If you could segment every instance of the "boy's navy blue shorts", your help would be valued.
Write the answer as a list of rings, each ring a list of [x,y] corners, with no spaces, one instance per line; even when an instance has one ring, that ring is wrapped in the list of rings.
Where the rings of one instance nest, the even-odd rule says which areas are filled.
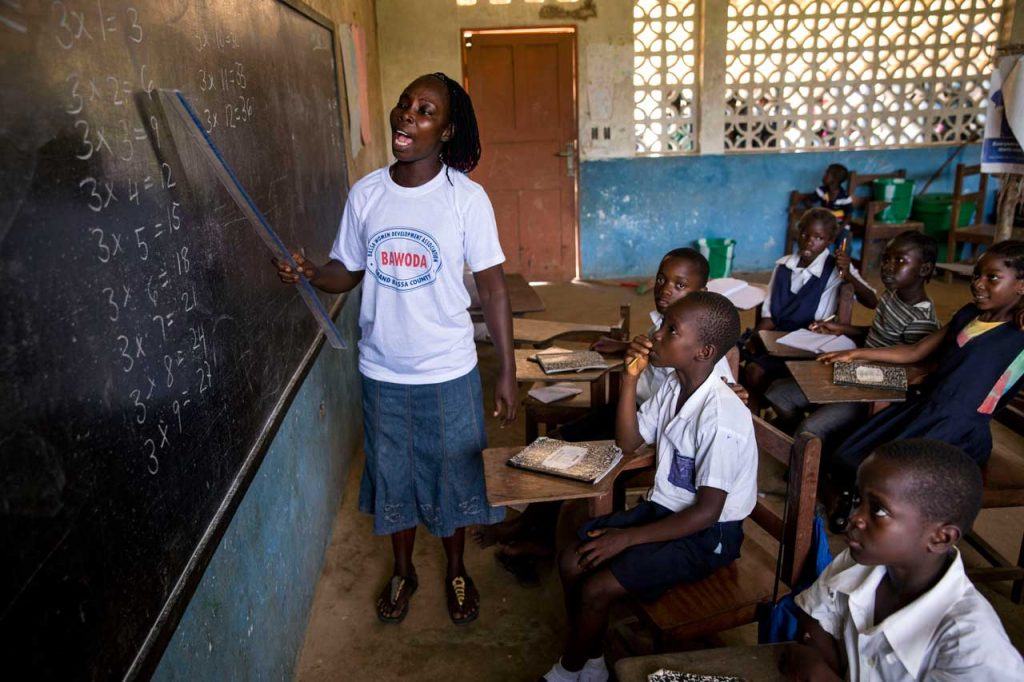
[[[614,557],[605,564],[623,587],[633,596],[646,602],[655,599],[675,584],[697,582],[739,557],[743,536],[741,521],[718,523],[703,531],[674,540],[632,546]],[[595,518],[583,524],[578,531],[580,541],[588,541],[587,532],[602,528],[624,528],[647,524],[671,515],[672,511],[654,502],[646,501],[631,509]]]

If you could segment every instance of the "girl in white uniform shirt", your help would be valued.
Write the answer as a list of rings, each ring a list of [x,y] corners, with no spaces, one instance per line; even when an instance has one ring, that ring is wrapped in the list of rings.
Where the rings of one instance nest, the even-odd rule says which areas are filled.
[[[360,488],[360,510],[374,515],[374,534],[391,534],[395,568],[377,600],[377,616],[386,623],[403,620],[419,582],[411,558],[417,525],[423,524],[431,534],[441,537],[447,558],[446,593],[450,618],[458,625],[473,621],[479,613],[479,596],[463,564],[465,526],[499,522],[504,514],[487,504],[481,454],[486,445],[481,387],[471,321],[467,310],[470,300],[462,278],[464,264],[473,271],[488,328],[500,361],[495,415],[510,423],[515,418],[517,398],[509,302],[501,264],[504,260],[491,204],[483,189],[465,176],[479,161],[480,149],[476,120],[468,93],[441,73],[419,77],[404,90],[390,115],[394,164],[367,175],[352,187],[329,262],[319,267],[295,254],[297,265],[314,286],[331,293],[347,292],[363,281],[360,316],[362,338],[359,344],[366,461]],[[277,264],[282,281],[294,283],[299,277],[287,264]]]

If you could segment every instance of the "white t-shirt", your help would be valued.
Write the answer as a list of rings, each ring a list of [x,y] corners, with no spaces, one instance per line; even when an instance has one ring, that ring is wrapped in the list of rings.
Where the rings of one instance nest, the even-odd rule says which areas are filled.
[[[796,605],[812,618],[845,649],[848,665],[847,680],[898,682],[918,680],[1024,680],[1024,661],[1009,640],[993,607],[978,591],[966,576],[959,551],[944,575],[931,589],[906,606],[891,614],[879,624],[874,622],[876,589],[888,570],[883,566],[859,565],[846,549],[837,556],[811,587],[795,597]]]
[[[758,455],[751,413],[733,391],[714,372],[693,392],[676,415],[675,408],[681,388],[678,377],[673,373],[655,395],[643,405],[638,414],[639,429],[645,443],[656,444],[656,471],[654,485],[648,495],[648,499],[676,512],[694,505],[698,487],[707,486],[726,491],[727,496],[719,521],[724,522],[742,520],[750,514],[756,504]]]
[[[471,372],[477,362],[472,323],[467,309],[471,302],[462,277],[466,263],[474,273],[504,262],[492,206],[483,188],[462,173],[442,167],[438,175],[420,187],[406,188],[394,183],[386,166],[362,178],[350,191],[339,230],[330,255],[351,271],[365,270],[360,313],[360,373],[375,380],[407,384],[441,383]]]
[[[636,392],[637,405],[641,405],[653,396],[675,370],[670,367],[659,367],[649,364],[641,374],[638,380]],[[721,359],[717,362],[713,370],[713,375],[717,376],[731,384],[736,382],[725,354]],[[656,310],[649,313],[653,324],[647,333],[648,339],[660,328],[663,321],[663,315]]]
[[[825,263],[830,254],[827,249],[820,254],[805,269],[798,266],[800,258],[798,253],[782,257],[776,261],[776,265],[786,267],[791,271],[790,292],[795,294],[813,277],[820,277],[824,271]],[[838,290],[843,281],[840,277],[838,267],[834,267],[832,271],[820,298],[815,314],[815,320],[822,320],[835,313],[838,306]],[[774,289],[776,269],[772,272],[767,295],[762,306],[762,316],[771,318],[771,293]],[[850,264],[850,274],[868,288],[875,291],[863,278],[855,266]]]

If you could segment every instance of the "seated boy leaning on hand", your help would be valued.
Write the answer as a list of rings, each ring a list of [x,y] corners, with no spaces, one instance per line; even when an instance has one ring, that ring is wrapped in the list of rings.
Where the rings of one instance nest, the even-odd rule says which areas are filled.
[[[589,682],[609,679],[601,649],[611,603],[627,595],[653,600],[674,584],[699,581],[737,558],[743,538],[742,523],[756,505],[757,450],[751,414],[736,394],[714,372],[715,363],[739,340],[739,315],[725,296],[696,291],[668,307],[663,323],[651,340],[639,336],[627,352],[616,421],[617,444],[628,453],[645,443],[657,443],[655,482],[646,501],[632,509],[591,520],[579,529],[580,540],[560,553],[559,563],[568,614],[569,631],[563,656],[545,676],[547,681],[578,680]],[[650,400],[637,411],[635,394],[638,378],[648,363],[675,368],[673,373]]]
[[[796,680],[1024,680],[1024,662],[1009,640],[993,608],[968,579],[956,544],[972,525],[981,505],[982,479],[978,465],[957,447],[931,439],[911,439],[888,443],[875,450],[859,467],[857,478],[858,496],[847,529],[849,548],[836,557],[814,584],[794,599],[801,610],[799,643],[788,646],[780,661],[781,670]]]

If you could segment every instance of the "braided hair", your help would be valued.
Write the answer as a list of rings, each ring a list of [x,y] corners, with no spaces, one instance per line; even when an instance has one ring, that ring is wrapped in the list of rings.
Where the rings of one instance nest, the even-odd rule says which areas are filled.
[[[481,154],[481,148],[478,127],[471,99],[462,86],[442,72],[430,74],[444,84],[449,97],[449,122],[453,130],[451,138],[443,144],[440,154],[441,161],[447,166],[463,173],[471,172],[478,164]]]

